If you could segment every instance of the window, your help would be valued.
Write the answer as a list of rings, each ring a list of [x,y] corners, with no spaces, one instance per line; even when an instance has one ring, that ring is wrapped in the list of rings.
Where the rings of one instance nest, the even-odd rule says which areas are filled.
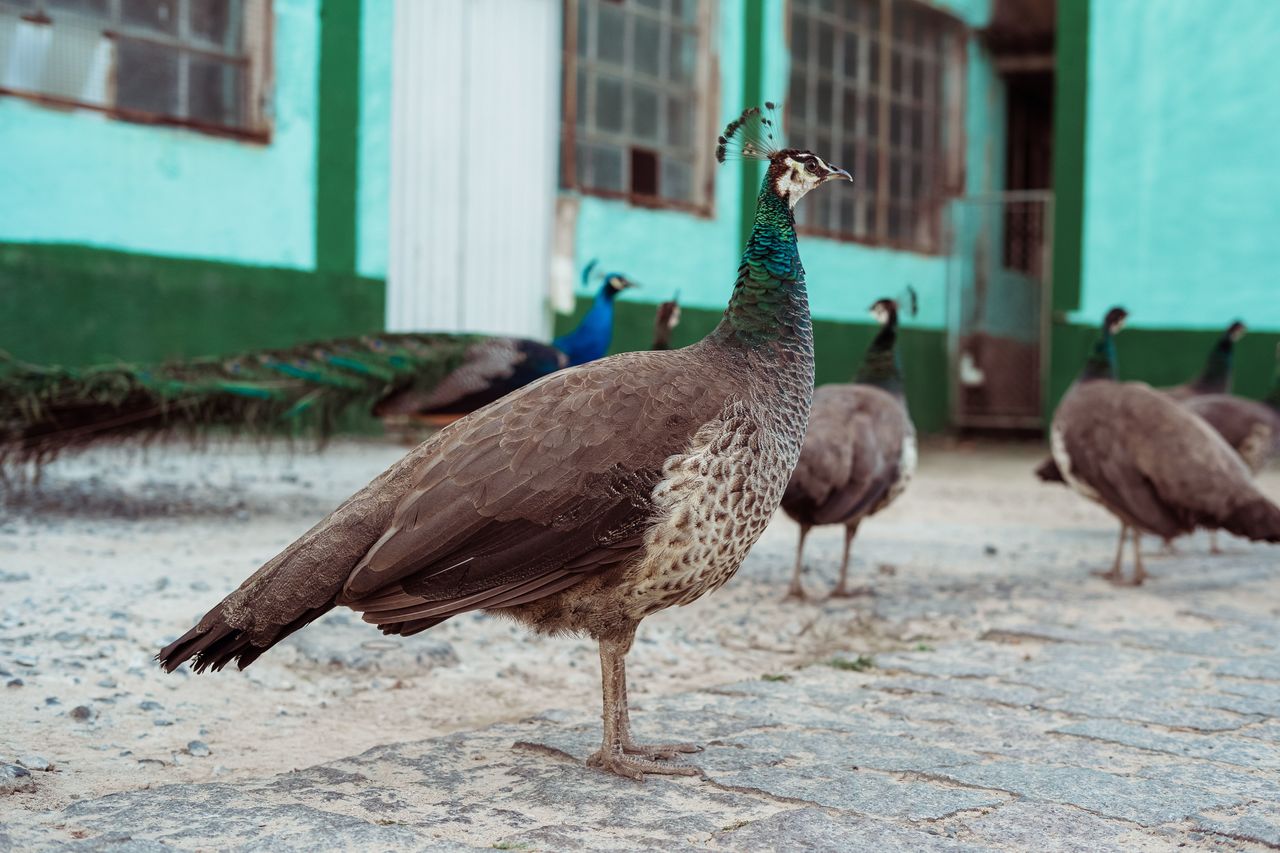
[[[812,150],[854,173],[854,183],[810,199],[798,209],[798,224],[805,230],[841,239],[851,239],[929,252],[940,252],[941,209],[945,191],[955,180],[943,172],[958,159],[945,157],[944,147],[955,148],[960,137],[960,112],[946,105],[947,71],[958,66],[959,27],[946,16],[907,0],[791,0],[789,26],[791,69],[785,116],[788,144]]]
[[[713,136],[710,33],[714,8],[709,0],[566,0],[565,18],[561,186],[592,193],[629,199],[637,203],[706,209],[710,202],[710,172],[705,141]]]
[[[0,0],[0,94],[20,95],[55,103],[96,108],[126,120],[178,124],[243,136],[264,137],[268,130],[264,106],[269,68],[270,0]]]

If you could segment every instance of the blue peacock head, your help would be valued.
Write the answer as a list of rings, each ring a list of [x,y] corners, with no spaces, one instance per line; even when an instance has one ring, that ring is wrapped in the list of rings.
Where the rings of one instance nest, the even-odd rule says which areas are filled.
[[[602,273],[598,272],[598,259],[592,259],[583,270],[582,277],[583,286],[591,286],[593,281],[600,280],[598,295],[610,301],[626,290],[640,286],[623,274],[618,272]]]
[[[792,208],[809,192],[821,184],[835,180],[854,180],[848,172],[826,162],[816,153],[801,149],[783,147],[775,134],[777,127],[777,105],[767,101],[763,107],[750,107],[727,126],[718,140],[716,156],[718,162],[723,163],[730,159],[748,159],[768,161],[769,166],[766,176],[766,185]]]

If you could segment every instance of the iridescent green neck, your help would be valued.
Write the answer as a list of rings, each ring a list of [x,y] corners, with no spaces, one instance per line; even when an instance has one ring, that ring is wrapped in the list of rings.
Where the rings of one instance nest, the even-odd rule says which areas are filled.
[[[803,270],[797,249],[794,217],[789,205],[771,189],[768,176],[758,198],[753,230],[745,248],[736,284],[721,326],[723,332],[748,345],[766,343],[798,331],[810,329]]]
[[[903,374],[899,355],[896,347],[897,323],[895,318],[883,326],[872,341],[868,348],[854,380],[858,384],[874,385],[899,397],[904,397]]]
[[[1080,381],[1086,381],[1102,379],[1115,380],[1117,376],[1117,358],[1114,338],[1109,328],[1104,326],[1100,338],[1096,341],[1080,375]]]

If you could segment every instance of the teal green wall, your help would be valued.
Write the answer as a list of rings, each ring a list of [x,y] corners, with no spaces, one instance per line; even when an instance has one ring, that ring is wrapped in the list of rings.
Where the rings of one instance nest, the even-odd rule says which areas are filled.
[[[389,247],[392,43],[394,0],[362,0],[362,12],[360,67],[360,115],[358,207],[358,271],[362,276],[386,277]]]
[[[576,268],[580,269],[596,257],[606,269],[622,271],[643,284],[644,290],[626,298],[651,303],[667,300],[679,288],[682,303],[695,307],[724,306],[732,286],[742,248],[739,238],[742,161],[714,167],[714,199],[710,217],[674,211],[636,207],[621,201],[585,195],[580,198],[575,242]],[[715,41],[718,54],[719,100],[713,112],[720,126],[708,128],[707,151],[709,157],[720,127],[743,109],[743,52],[744,2],[719,2],[719,30]]]
[[[1092,325],[1113,304],[1122,303],[1131,310],[1130,326],[1217,330],[1238,315],[1257,329],[1280,330],[1280,67],[1280,4],[1272,0],[1187,0],[1153,3],[1142,0],[1093,0],[1090,11],[1082,303],[1072,318]]]
[[[185,256],[291,268],[313,268],[315,261],[314,225],[318,102],[319,0],[275,0],[273,127],[269,144],[243,142],[184,129],[136,124],[110,119],[96,112],[52,109],[13,97],[0,97],[0,241],[74,243],[171,256]]]

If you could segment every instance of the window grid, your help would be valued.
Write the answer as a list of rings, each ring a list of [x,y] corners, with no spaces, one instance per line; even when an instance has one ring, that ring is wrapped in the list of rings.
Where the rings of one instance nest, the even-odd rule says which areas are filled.
[[[126,120],[175,124],[242,137],[265,139],[269,129],[265,113],[270,37],[270,0],[0,0],[0,60],[12,53],[15,62],[0,62],[0,94],[14,94],[54,102],[100,109]],[[102,46],[110,45],[110,67],[90,75],[86,69],[100,62]]]
[[[708,104],[711,4],[697,0],[566,0],[561,185],[590,193],[628,199],[636,203],[708,210],[710,174],[698,143],[706,134]]]
[[[943,176],[938,167],[942,153],[945,106],[943,79],[952,25],[947,17],[905,0],[791,0],[789,30],[792,64],[786,115],[789,142],[819,152],[853,171],[855,182],[808,201],[798,211],[799,227],[811,233],[930,252],[939,251]]]

